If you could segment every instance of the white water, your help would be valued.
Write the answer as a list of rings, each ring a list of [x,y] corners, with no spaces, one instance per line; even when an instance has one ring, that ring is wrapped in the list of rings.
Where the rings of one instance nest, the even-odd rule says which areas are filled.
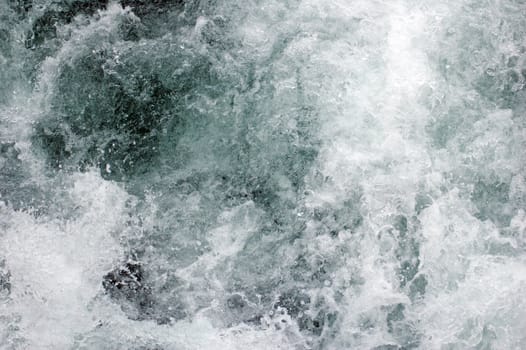
[[[10,286],[0,294],[0,349],[521,349],[526,347],[526,201],[525,142],[526,5],[519,1],[301,1],[201,3],[198,11],[188,5],[152,22],[115,3],[93,15],[79,15],[69,23],[57,24],[57,38],[45,41],[50,48],[44,59],[22,45],[31,22],[54,4],[35,1],[27,19],[16,19],[11,3],[2,5],[1,29],[8,28],[12,58],[0,60],[10,81],[0,112],[0,140],[8,145],[1,157],[0,254]],[[165,126],[159,129],[159,162],[147,163],[148,170],[122,179],[111,178],[119,164],[100,157],[82,170],[74,162],[96,137],[126,138],[121,129],[104,129],[92,139],[75,130],[77,116],[103,103],[117,82],[132,92],[149,73],[177,95],[150,118],[184,118],[178,133]],[[138,250],[153,301],[148,310],[103,288],[103,277],[127,260]],[[64,148],[73,155],[54,171],[41,144],[34,139],[38,123],[68,135]],[[122,39],[122,26],[139,22],[165,29],[163,35],[132,41]],[[80,60],[100,53],[106,75],[118,78],[98,82]],[[156,101],[151,86],[141,89],[141,101]],[[207,59],[211,80],[201,77],[200,62]],[[232,308],[232,295],[240,296],[245,306]],[[304,149],[315,149],[314,159],[304,162]],[[291,292],[294,306],[281,301]],[[102,105],[99,117],[105,121],[108,110]],[[68,66],[75,74],[62,76]],[[83,100],[93,95],[93,106]]]

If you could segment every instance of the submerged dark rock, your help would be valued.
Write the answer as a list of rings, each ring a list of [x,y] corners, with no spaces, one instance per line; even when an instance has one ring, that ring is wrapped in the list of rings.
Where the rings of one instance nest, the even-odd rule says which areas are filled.
[[[107,293],[114,299],[121,302],[124,311],[129,314],[135,313],[131,318],[143,319],[151,313],[154,302],[152,298],[151,288],[144,283],[144,272],[142,266],[139,262],[129,261],[122,266],[115,269],[104,276],[102,284]]]
[[[149,288],[143,284],[143,279],[144,279],[142,267],[140,263],[133,261],[129,261],[124,265],[114,270],[105,275],[103,281],[103,285],[106,291],[113,297],[120,298],[124,298],[132,300],[136,299],[137,295],[140,294],[144,295],[149,293]]]
[[[107,273],[103,278],[102,284],[107,294],[114,300],[121,305],[122,309],[130,319],[139,320],[154,320],[159,324],[166,324],[174,320],[183,319],[186,315],[181,304],[173,300],[159,300],[148,280],[144,268],[140,262],[129,260],[123,265]]]

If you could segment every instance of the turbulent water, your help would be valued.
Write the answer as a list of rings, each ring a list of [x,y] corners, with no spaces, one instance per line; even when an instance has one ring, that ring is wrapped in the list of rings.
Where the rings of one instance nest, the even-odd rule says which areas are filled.
[[[49,0],[0,0],[0,349],[127,349],[140,350],[275,349],[379,350],[424,349],[526,349],[526,1],[522,0]]]

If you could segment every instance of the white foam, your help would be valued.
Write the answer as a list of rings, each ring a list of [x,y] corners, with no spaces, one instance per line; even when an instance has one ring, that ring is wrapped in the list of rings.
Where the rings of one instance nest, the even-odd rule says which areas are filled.
[[[9,207],[2,206],[2,220],[7,226],[0,242],[1,249],[11,275],[12,290],[9,302],[2,305],[2,313],[21,315],[20,332],[32,348],[68,348],[76,334],[90,330],[98,320],[89,310],[88,306],[101,289],[101,277],[115,266],[122,256],[117,234],[125,226],[126,218],[124,207],[128,195],[116,185],[105,181],[93,172],[75,175],[69,195],[77,206],[69,219],[59,220],[48,217],[36,218],[24,212],[14,212]]]

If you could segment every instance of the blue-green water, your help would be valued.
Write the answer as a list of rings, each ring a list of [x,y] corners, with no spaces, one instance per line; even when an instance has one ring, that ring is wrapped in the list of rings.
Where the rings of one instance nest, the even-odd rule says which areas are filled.
[[[271,0],[263,1],[121,0],[0,0],[0,349],[200,349],[377,349],[525,349],[526,341],[526,2],[519,0],[391,0]]]

